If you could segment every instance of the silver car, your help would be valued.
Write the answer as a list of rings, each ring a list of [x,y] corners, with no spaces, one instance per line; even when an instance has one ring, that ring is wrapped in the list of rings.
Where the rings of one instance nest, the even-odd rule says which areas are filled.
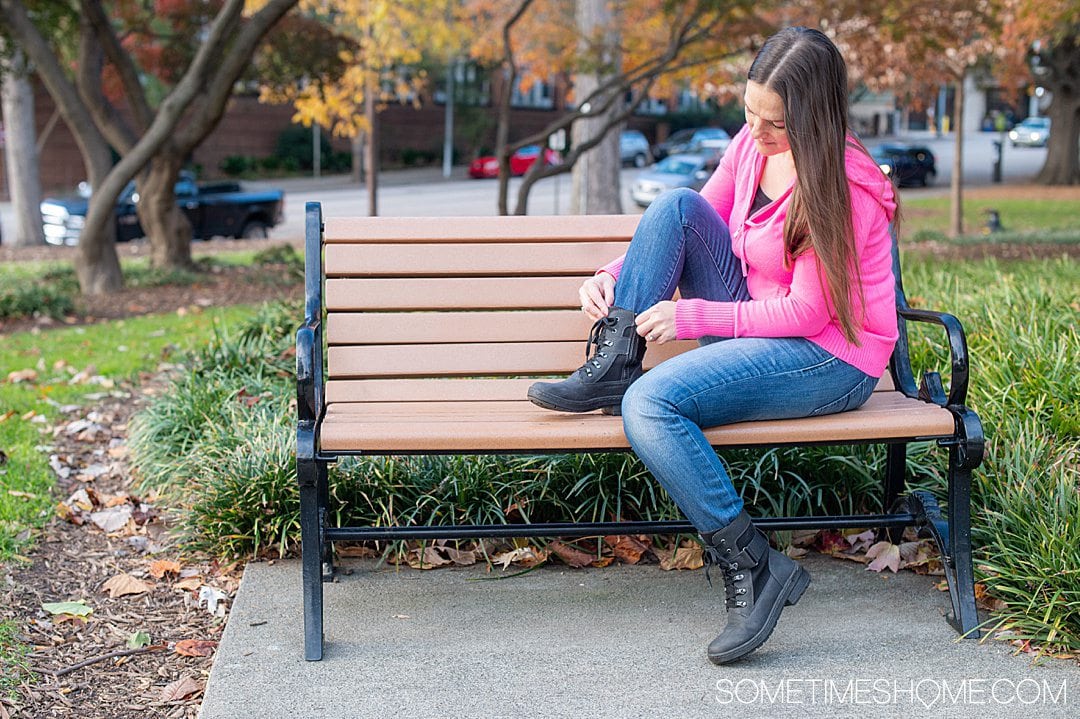
[[[1014,127],[1009,133],[1010,140],[1013,147],[1020,145],[1041,147],[1047,145],[1051,124],[1050,117],[1029,117]]]
[[[635,203],[645,208],[663,192],[678,188],[688,188],[699,190],[714,172],[719,162],[720,155],[716,153],[703,153],[701,154],[681,154],[671,155],[640,174],[632,185],[631,196]]]

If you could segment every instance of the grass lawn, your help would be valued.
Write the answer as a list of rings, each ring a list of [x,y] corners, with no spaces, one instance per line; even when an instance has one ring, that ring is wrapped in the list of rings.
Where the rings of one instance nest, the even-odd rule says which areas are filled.
[[[92,373],[118,385],[138,380],[140,372],[155,372],[163,361],[175,361],[185,351],[206,343],[215,323],[230,324],[252,313],[251,306],[235,306],[197,312],[139,317],[92,325],[15,333],[0,341],[0,453],[0,539],[0,561],[10,559],[50,514],[53,501],[49,493],[56,477],[48,465],[48,452],[40,449],[50,438],[40,431],[60,419],[59,405],[91,403],[86,396],[108,391],[107,384],[70,384],[71,377],[93,365]],[[32,369],[38,376],[32,381],[14,383],[7,381],[9,373]]]
[[[1033,234],[1032,240],[1052,240],[1068,230],[1073,241],[1080,239],[1076,219],[1080,214],[1080,187],[1043,187],[1021,185],[971,189],[964,192],[964,229],[966,235],[981,236],[987,220],[987,209],[994,209],[999,213],[1004,230],[1010,233]],[[944,233],[949,226],[950,199],[947,195],[939,197],[906,197],[902,207],[902,233],[905,238],[918,240],[918,235],[928,233]]]

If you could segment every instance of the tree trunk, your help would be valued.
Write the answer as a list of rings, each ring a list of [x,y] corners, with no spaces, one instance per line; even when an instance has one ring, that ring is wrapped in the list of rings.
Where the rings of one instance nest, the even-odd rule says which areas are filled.
[[[75,267],[82,295],[88,296],[106,294],[120,290],[124,284],[116,246],[115,196],[96,191],[90,198],[86,220],[79,237],[78,256]],[[76,140],[79,142],[91,187],[100,189],[111,169],[112,160],[109,148],[100,135],[93,135],[98,141],[89,142],[91,133],[86,133],[86,138],[76,132]]]
[[[378,216],[377,199],[378,161],[379,152],[378,141],[378,119],[375,104],[376,81],[369,71],[365,89],[365,115],[368,125],[367,139],[365,151],[366,179],[366,184],[368,203],[368,216]]]
[[[183,162],[180,156],[167,150],[162,150],[153,157],[146,172],[137,182],[139,200],[136,206],[139,220],[150,244],[151,267],[169,269],[191,269],[194,265],[191,254],[192,227],[187,217],[177,203],[175,191],[175,184]]]
[[[31,246],[45,244],[40,205],[42,194],[35,137],[34,108],[34,96],[27,74],[25,57],[17,50],[3,69],[1,94],[4,125],[4,148],[9,192],[14,211],[14,227],[6,239],[9,244],[15,246]]]
[[[1080,28],[1074,25],[1060,40],[1045,48],[1037,57],[1043,72],[1039,82],[1052,92],[1052,100],[1048,113],[1052,124],[1047,149],[1047,160],[1036,178],[1037,183],[1052,185],[1065,185],[1080,184],[1080,103]]]
[[[955,149],[952,168],[949,236],[954,238],[963,234],[963,216],[962,193],[963,179],[962,170],[963,142],[964,138],[963,119],[965,97],[964,88],[964,77],[962,73],[956,83],[956,90],[954,104],[954,113]]]
[[[611,130],[600,144],[581,155],[572,172],[571,214],[622,214],[621,200],[619,134]],[[606,0],[578,0],[576,12],[579,35],[584,38],[596,38],[598,29],[613,27],[611,12]],[[622,109],[622,102],[614,102],[603,116],[580,120],[573,124],[572,139],[573,145],[580,145],[605,131],[612,118],[618,115]],[[575,79],[575,96],[582,99],[593,93],[604,82],[605,77],[598,73],[579,73]],[[615,54],[618,42],[609,32],[600,51],[602,57],[597,66],[614,73],[619,65]],[[608,96],[601,95],[594,99],[593,106],[602,105]]]
[[[350,144],[352,156],[351,171],[351,181],[357,185],[362,184],[364,177],[365,132],[359,132],[350,139]]]
[[[1048,114],[1051,119],[1051,128],[1047,148],[1047,157],[1044,165],[1034,180],[1038,183],[1049,185],[1069,185],[1080,184],[1080,160],[1078,160],[1078,148],[1080,148],[1080,95],[1078,85],[1071,83],[1063,83],[1061,87],[1053,89],[1053,101],[1049,108]]]

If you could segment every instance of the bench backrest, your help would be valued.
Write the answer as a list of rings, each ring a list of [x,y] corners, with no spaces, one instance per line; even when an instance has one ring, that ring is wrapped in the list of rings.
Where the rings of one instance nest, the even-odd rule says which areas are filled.
[[[530,378],[512,382],[415,382],[419,379],[529,378],[563,375],[583,364],[591,322],[581,313],[576,289],[600,266],[624,252],[640,216],[524,216],[429,218],[327,218],[323,231],[324,301],[312,302],[313,281],[309,275],[308,313],[325,304],[327,357],[326,401],[522,398]],[[650,346],[645,361],[646,368],[698,345],[694,340]]]

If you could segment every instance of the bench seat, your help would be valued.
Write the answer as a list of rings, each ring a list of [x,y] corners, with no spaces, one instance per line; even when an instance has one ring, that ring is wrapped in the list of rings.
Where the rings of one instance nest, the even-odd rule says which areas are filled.
[[[598,413],[572,414],[552,412],[523,399],[493,401],[330,402],[321,427],[321,448],[326,451],[386,454],[447,452],[454,453],[586,451],[626,450],[630,447],[623,431],[621,418]],[[830,444],[929,439],[953,436],[955,430],[953,416],[947,409],[905,396],[897,391],[879,391],[858,410],[820,417],[746,422],[711,428],[705,434],[714,446],[732,446]]]

